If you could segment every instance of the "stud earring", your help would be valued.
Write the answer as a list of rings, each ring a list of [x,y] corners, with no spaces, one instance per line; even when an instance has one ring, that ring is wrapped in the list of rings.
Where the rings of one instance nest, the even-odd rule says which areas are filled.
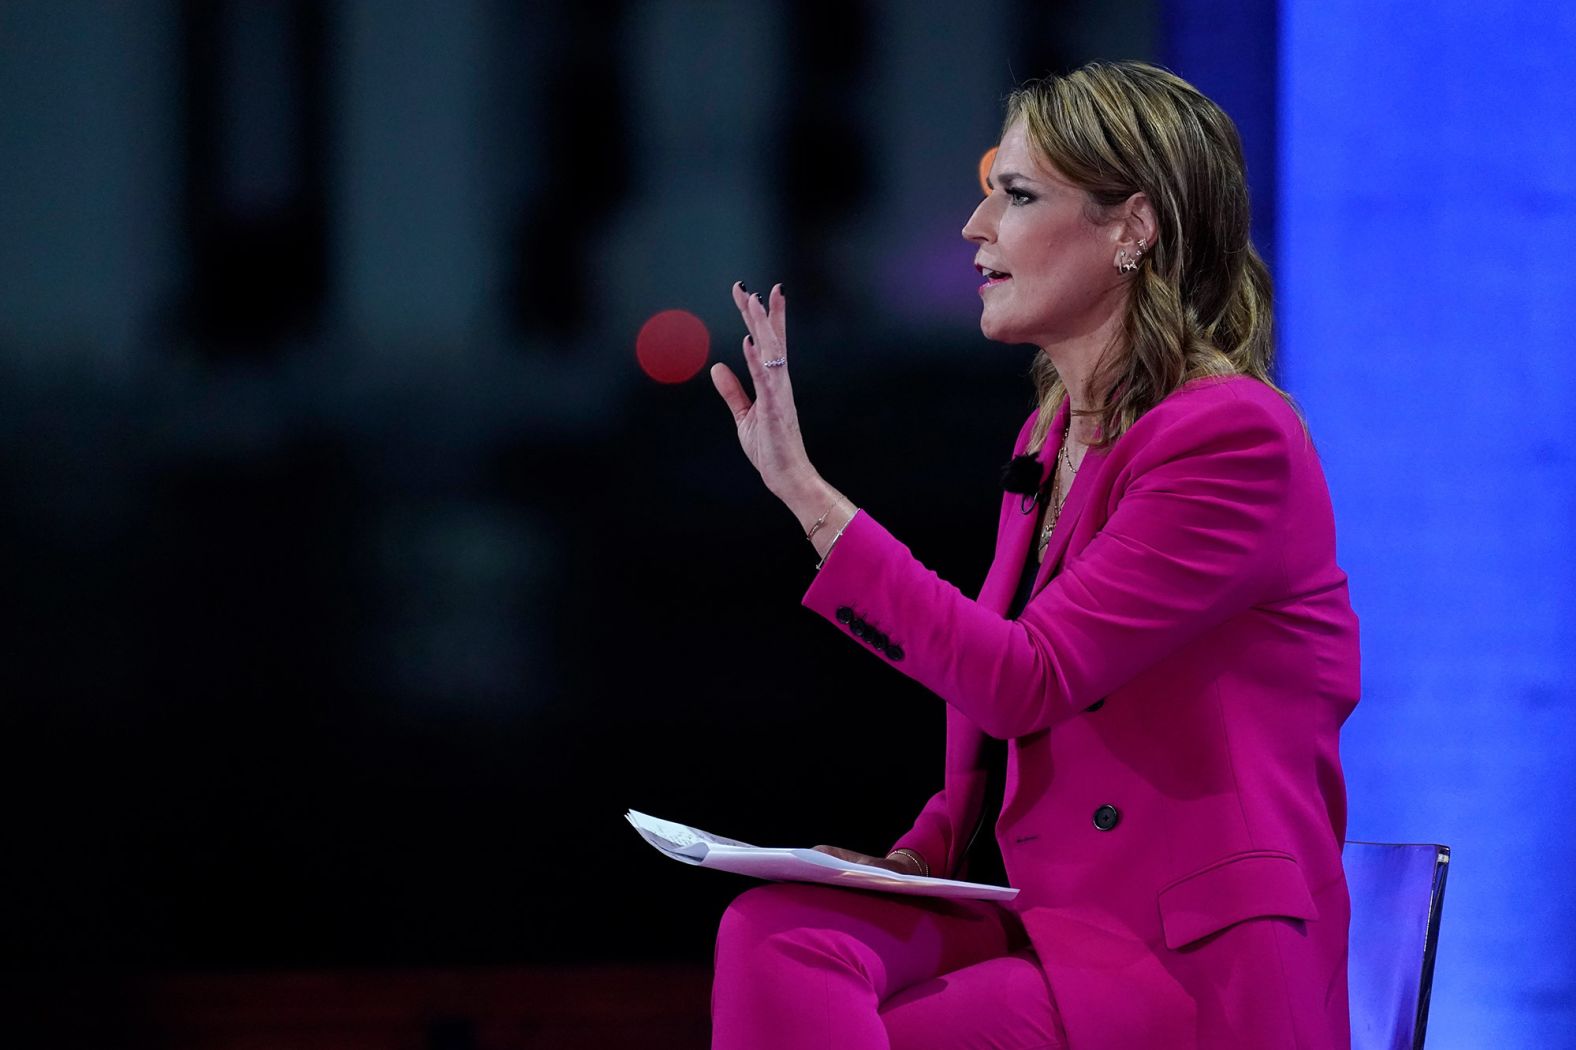
[[[1135,259],[1130,259],[1126,250],[1119,251],[1117,266],[1120,273],[1125,275],[1134,271],[1137,267],[1137,263]]]

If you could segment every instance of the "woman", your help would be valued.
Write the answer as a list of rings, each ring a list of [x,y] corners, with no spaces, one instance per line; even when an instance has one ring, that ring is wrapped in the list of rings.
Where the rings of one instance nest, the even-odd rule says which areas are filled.
[[[885,859],[832,851],[894,870],[956,876],[981,813],[991,738],[1006,741],[1007,775],[995,836],[1017,898],[1011,905],[949,903],[802,885],[769,885],[745,892],[724,915],[715,959],[714,1047],[1347,1048],[1347,896],[1340,860],[1346,814],[1337,731],[1358,700],[1357,627],[1337,565],[1328,488],[1300,418],[1271,380],[1269,276],[1251,244],[1241,149],[1230,119],[1187,83],[1150,65],[1119,62],[1029,84],[1011,96],[986,196],[964,228],[983,277],[981,331],[995,341],[1035,344],[1039,404],[1017,437],[992,568],[974,601],[939,579],[812,468],[800,438],[790,381],[782,288],[765,300],[735,286],[755,402],[725,365],[711,372],[751,463],[800,521],[822,562],[803,603],[949,704],[944,785]]]

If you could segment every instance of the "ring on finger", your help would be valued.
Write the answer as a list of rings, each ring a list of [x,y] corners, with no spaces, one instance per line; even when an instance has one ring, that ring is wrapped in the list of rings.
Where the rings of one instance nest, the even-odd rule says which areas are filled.
[[[771,368],[784,366],[786,363],[786,359],[783,355],[763,362],[764,367]]]

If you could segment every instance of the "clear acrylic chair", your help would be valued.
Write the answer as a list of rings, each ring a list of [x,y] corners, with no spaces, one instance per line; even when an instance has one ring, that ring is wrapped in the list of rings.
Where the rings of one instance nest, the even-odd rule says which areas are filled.
[[[1438,844],[1402,844],[1347,841],[1344,845],[1343,862],[1351,898],[1350,956],[1348,965],[1352,1050],[1422,1050],[1424,1039],[1450,849]]]

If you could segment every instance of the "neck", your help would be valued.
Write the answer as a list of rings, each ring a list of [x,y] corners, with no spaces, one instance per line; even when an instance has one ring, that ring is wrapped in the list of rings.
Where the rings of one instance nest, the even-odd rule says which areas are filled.
[[[1095,372],[1106,349],[1119,337],[1122,324],[1122,312],[1115,309],[1091,330],[1042,346],[1043,350],[1051,360],[1066,390],[1071,414],[1070,439],[1084,445],[1093,443],[1098,425],[1097,418],[1087,414],[1096,407],[1091,388]]]

